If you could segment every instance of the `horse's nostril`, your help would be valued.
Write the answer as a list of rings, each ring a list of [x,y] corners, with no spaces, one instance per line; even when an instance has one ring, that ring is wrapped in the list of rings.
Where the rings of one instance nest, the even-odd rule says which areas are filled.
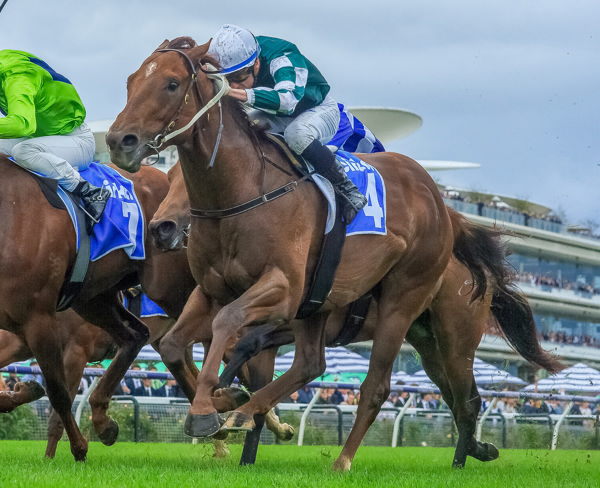
[[[171,221],[160,221],[158,222],[150,222],[149,227],[149,231],[157,243],[164,244],[169,242],[173,235],[176,229],[176,223]]]
[[[129,135],[124,136],[122,140],[122,144],[123,148],[133,148],[138,146],[139,140],[137,136],[132,134],[127,134]]]

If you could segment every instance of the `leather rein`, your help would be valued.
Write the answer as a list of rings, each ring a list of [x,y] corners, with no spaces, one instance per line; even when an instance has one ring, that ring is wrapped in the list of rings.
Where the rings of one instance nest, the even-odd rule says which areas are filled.
[[[200,66],[200,70],[210,78],[216,80],[220,89],[214,97],[196,113],[196,114],[183,128],[172,131],[183,109],[188,102],[190,89],[194,86],[197,99],[202,105],[202,97],[197,82],[197,76],[198,72],[194,63],[186,53],[178,49],[167,48],[154,51],[157,52],[176,52],[185,59],[191,73],[190,81],[182,101],[170,123],[147,145],[158,153],[160,148],[168,141],[191,128],[209,109],[218,103],[220,114],[220,126],[212,156],[208,166],[212,168],[221,138],[223,126],[221,99],[228,91],[229,85],[225,76],[218,71],[207,71]],[[305,175],[299,180],[291,181],[271,191],[262,194],[254,199],[227,209],[207,210],[190,208],[191,217],[207,219],[220,219],[235,216],[253,209],[287,194],[296,189],[299,183],[308,179],[310,175]],[[265,154],[261,152],[262,158],[284,172],[289,173],[268,159]]]

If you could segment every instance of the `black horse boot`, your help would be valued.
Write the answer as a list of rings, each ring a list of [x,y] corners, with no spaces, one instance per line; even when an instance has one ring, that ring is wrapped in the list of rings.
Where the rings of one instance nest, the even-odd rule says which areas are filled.
[[[316,171],[331,182],[338,197],[337,200],[341,207],[343,219],[347,226],[350,224],[357,214],[368,202],[366,198],[348,177],[343,167],[340,165],[335,156],[330,150],[318,141],[314,140],[302,153],[302,156],[306,158],[314,167]]]
[[[74,195],[78,196],[82,199],[83,209],[87,215],[86,226],[89,235],[91,233],[94,225],[99,222],[104,212],[106,205],[112,193],[109,190],[92,185],[88,181],[82,180],[72,192]]]

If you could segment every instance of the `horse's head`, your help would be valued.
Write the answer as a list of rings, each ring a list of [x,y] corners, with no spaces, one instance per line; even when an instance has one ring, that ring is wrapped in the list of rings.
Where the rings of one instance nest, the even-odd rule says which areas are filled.
[[[183,37],[170,41],[165,41],[144,61],[139,69],[127,79],[127,104],[110,128],[106,136],[106,141],[110,151],[111,159],[116,165],[130,172],[138,171],[142,159],[161,150],[166,135],[185,125],[197,111],[197,107],[211,98],[214,93],[213,83],[200,70],[203,63],[212,60],[206,57],[209,43],[199,46],[189,37]],[[176,144],[179,138],[175,137],[169,144]],[[197,103],[188,103],[194,99]]]
[[[190,205],[180,164],[179,162],[171,168],[168,174],[170,185],[169,192],[158,208],[148,226],[148,230],[154,244],[158,249],[167,250],[175,250],[186,246],[190,222]]]

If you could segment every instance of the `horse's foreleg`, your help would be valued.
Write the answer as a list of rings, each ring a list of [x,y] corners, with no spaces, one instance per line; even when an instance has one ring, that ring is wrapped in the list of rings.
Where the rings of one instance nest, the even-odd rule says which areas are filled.
[[[64,361],[63,361],[66,379],[66,385],[70,394],[71,405],[76,394],[83,375],[84,368],[87,363],[87,357],[83,348],[75,344],[69,344],[64,353]],[[48,422],[48,439],[45,456],[49,458],[54,458],[56,451],[57,445],[62,436],[64,428],[61,419],[56,410],[52,409]]]
[[[45,379],[48,396],[51,404],[60,417],[69,438],[71,451],[76,461],[85,461],[88,449],[88,443],[79,430],[71,411],[72,403],[71,397],[67,389],[63,361],[63,354],[56,335],[55,329],[57,325],[53,316],[38,317],[31,321],[32,326],[28,326],[24,328],[27,342],[39,364]]]
[[[20,382],[15,385],[14,391],[0,391],[0,413],[8,413],[21,405],[32,402],[42,397],[45,393],[44,387],[35,381],[31,380],[26,382]]]
[[[207,344],[212,337],[210,307],[206,298],[199,288],[195,288],[189,298],[179,318],[170,331],[166,333],[159,343],[159,352],[163,361],[176,380],[189,401],[193,402],[195,395],[198,371],[189,347],[196,343]]]
[[[23,383],[17,383],[13,392],[8,391],[2,375],[0,373],[0,413],[7,413],[13,410],[22,404],[29,403],[40,398],[45,392],[42,386],[34,381],[30,381]],[[33,356],[32,352],[25,342],[18,336],[10,332],[4,330],[0,330],[0,368],[4,367],[14,362],[27,360]]]
[[[257,283],[250,288],[240,297],[221,309],[214,318],[212,325],[213,336],[211,346],[209,350],[197,379],[196,395],[192,404],[186,421],[185,430],[186,434],[195,437],[205,437],[215,434],[220,428],[219,418],[213,404],[211,397],[219,382],[218,374],[220,365],[225,353],[234,343],[241,328],[249,324],[270,321],[277,322],[288,319],[290,315],[289,285],[287,277],[281,270],[274,268],[259,279]],[[248,421],[252,422],[253,414]]]
[[[86,303],[84,308],[79,307],[76,311],[91,322],[107,331],[118,346],[117,354],[96,387],[89,400],[92,411],[92,421],[95,431],[102,442],[106,445],[111,445],[116,441],[118,434],[118,425],[107,413],[112,395],[142,347],[148,342],[149,332],[145,324],[124,308],[116,295],[111,293],[96,297],[90,302]]]

